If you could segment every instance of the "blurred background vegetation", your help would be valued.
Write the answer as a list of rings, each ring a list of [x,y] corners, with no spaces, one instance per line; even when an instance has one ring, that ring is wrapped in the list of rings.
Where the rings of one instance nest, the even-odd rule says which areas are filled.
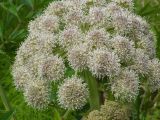
[[[23,42],[27,35],[27,26],[30,20],[34,19],[34,17],[42,12],[44,8],[48,5],[49,2],[54,0],[0,0],[0,91],[2,87],[6,94],[6,96],[10,104],[4,105],[1,98],[0,101],[0,120],[9,120],[8,115],[12,115],[14,116],[14,120],[56,120],[55,116],[54,115],[54,109],[49,109],[46,111],[37,111],[27,106],[27,105],[24,101],[23,94],[15,90],[15,88],[13,84],[12,77],[10,73],[12,64],[13,64],[14,58],[16,54],[16,51],[21,44],[21,42]],[[157,57],[160,58],[160,0],[135,0],[135,12],[141,16],[145,17],[147,20],[151,25],[156,37],[157,37],[156,45],[157,53]],[[159,101],[159,105],[153,109],[149,114],[148,112],[147,120],[160,120],[160,99]]]

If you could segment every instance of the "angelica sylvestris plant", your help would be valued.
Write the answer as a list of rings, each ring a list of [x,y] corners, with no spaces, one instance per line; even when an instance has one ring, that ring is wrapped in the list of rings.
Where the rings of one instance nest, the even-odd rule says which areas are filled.
[[[69,115],[78,119],[81,118],[89,120],[114,120],[124,120],[144,118],[148,111],[156,106],[156,100],[159,95],[158,90],[160,87],[160,61],[156,58],[155,45],[155,37],[149,25],[145,19],[139,16],[134,13],[134,4],[132,0],[64,0],[51,2],[41,15],[30,21],[28,28],[29,34],[18,50],[12,69],[15,87],[19,90],[23,92],[27,104],[35,109],[44,110],[51,107],[59,111],[59,116],[66,120]]]

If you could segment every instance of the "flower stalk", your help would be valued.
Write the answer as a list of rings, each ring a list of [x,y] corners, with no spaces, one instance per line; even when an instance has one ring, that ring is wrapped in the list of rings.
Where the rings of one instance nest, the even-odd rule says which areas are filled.
[[[97,81],[96,80],[89,71],[85,70],[87,71],[84,71],[84,77],[87,83],[88,83],[89,91],[90,94],[89,97],[90,108],[91,107],[90,109],[92,110],[97,109],[99,109],[100,105],[100,97],[98,89]]]

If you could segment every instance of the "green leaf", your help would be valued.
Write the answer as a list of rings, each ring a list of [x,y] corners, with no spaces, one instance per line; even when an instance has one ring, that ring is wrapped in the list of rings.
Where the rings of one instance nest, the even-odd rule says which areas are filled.
[[[5,10],[17,17],[18,21],[21,21],[19,16],[18,13],[17,6],[15,6],[15,5],[10,3],[9,5],[9,3],[1,2],[0,4],[0,8],[1,7]],[[20,7],[21,9],[21,4]]]
[[[17,6],[17,9],[16,7],[17,11],[21,11],[19,10],[25,5],[23,4],[22,3],[21,5]]]
[[[27,4],[27,5],[33,9],[34,7],[34,0],[23,0],[23,2]]]
[[[141,10],[140,8],[139,14],[141,14],[149,8],[150,2],[149,2],[146,4],[145,5]]]
[[[15,111],[10,110],[12,111],[5,111],[7,112],[1,111],[0,112],[0,120],[10,120],[14,112]]]
[[[0,48],[0,54],[5,55],[6,53],[2,50]]]
[[[71,68],[68,66],[67,67],[65,74],[66,77],[70,77],[75,74],[75,71]]]
[[[3,24],[1,20],[0,21],[0,38],[2,41],[3,37]]]
[[[18,38],[23,39],[24,38],[26,34],[25,35],[25,30],[23,29],[19,30],[18,28],[16,29],[10,34],[8,38],[13,40],[20,39]],[[16,41],[10,41],[13,42],[18,42]]]

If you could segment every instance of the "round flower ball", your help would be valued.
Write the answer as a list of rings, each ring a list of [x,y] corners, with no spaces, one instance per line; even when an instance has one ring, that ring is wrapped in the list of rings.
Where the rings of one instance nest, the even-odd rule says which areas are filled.
[[[106,76],[112,77],[118,74],[120,70],[120,60],[117,55],[113,52],[108,50],[109,49],[98,49],[94,50],[94,51],[90,53],[88,61],[88,66],[90,70],[96,77],[101,78],[105,77]]]
[[[13,77],[14,81],[14,84],[18,90],[24,90],[24,86],[26,85],[27,81],[31,79],[33,77],[29,70],[30,69],[25,68],[27,67],[22,66],[20,67],[13,67],[12,72]]]
[[[63,108],[73,110],[81,109],[87,102],[87,97],[88,99],[89,94],[88,90],[87,85],[81,78],[78,78],[74,76],[73,77],[65,79],[63,84],[59,87],[58,95],[58,99],[59,103]]]
[[[63,78],[65,69],[65,66],[63,62],[62,58],[61,58],[57,56],[50,56],[44,60],[42,64],[41,64],[39,69],[40,71],[39,73],[42,78],[46,80],[52,82],[52,81],[61,80],[59,79]]]
[[[139,92],[139,79],[137,74],[132,70],[130,70],[126,68],[127,69],[122,70],[117,78],[114,79],[111,84],[111,90],[113,93],[116,99],[118,99],[122,101],[132,102],[135,101],[137,96]]]
[[[31,82],[30,80],[27,85],[25,87],[24,92],[25,100],[29,106],[33,106],[31,107],[35,108],[39,110],[42,110],[47,108],[49,103],[50,103],[50,89],[47,83],[41,80],[37,80],[33,78]]]

